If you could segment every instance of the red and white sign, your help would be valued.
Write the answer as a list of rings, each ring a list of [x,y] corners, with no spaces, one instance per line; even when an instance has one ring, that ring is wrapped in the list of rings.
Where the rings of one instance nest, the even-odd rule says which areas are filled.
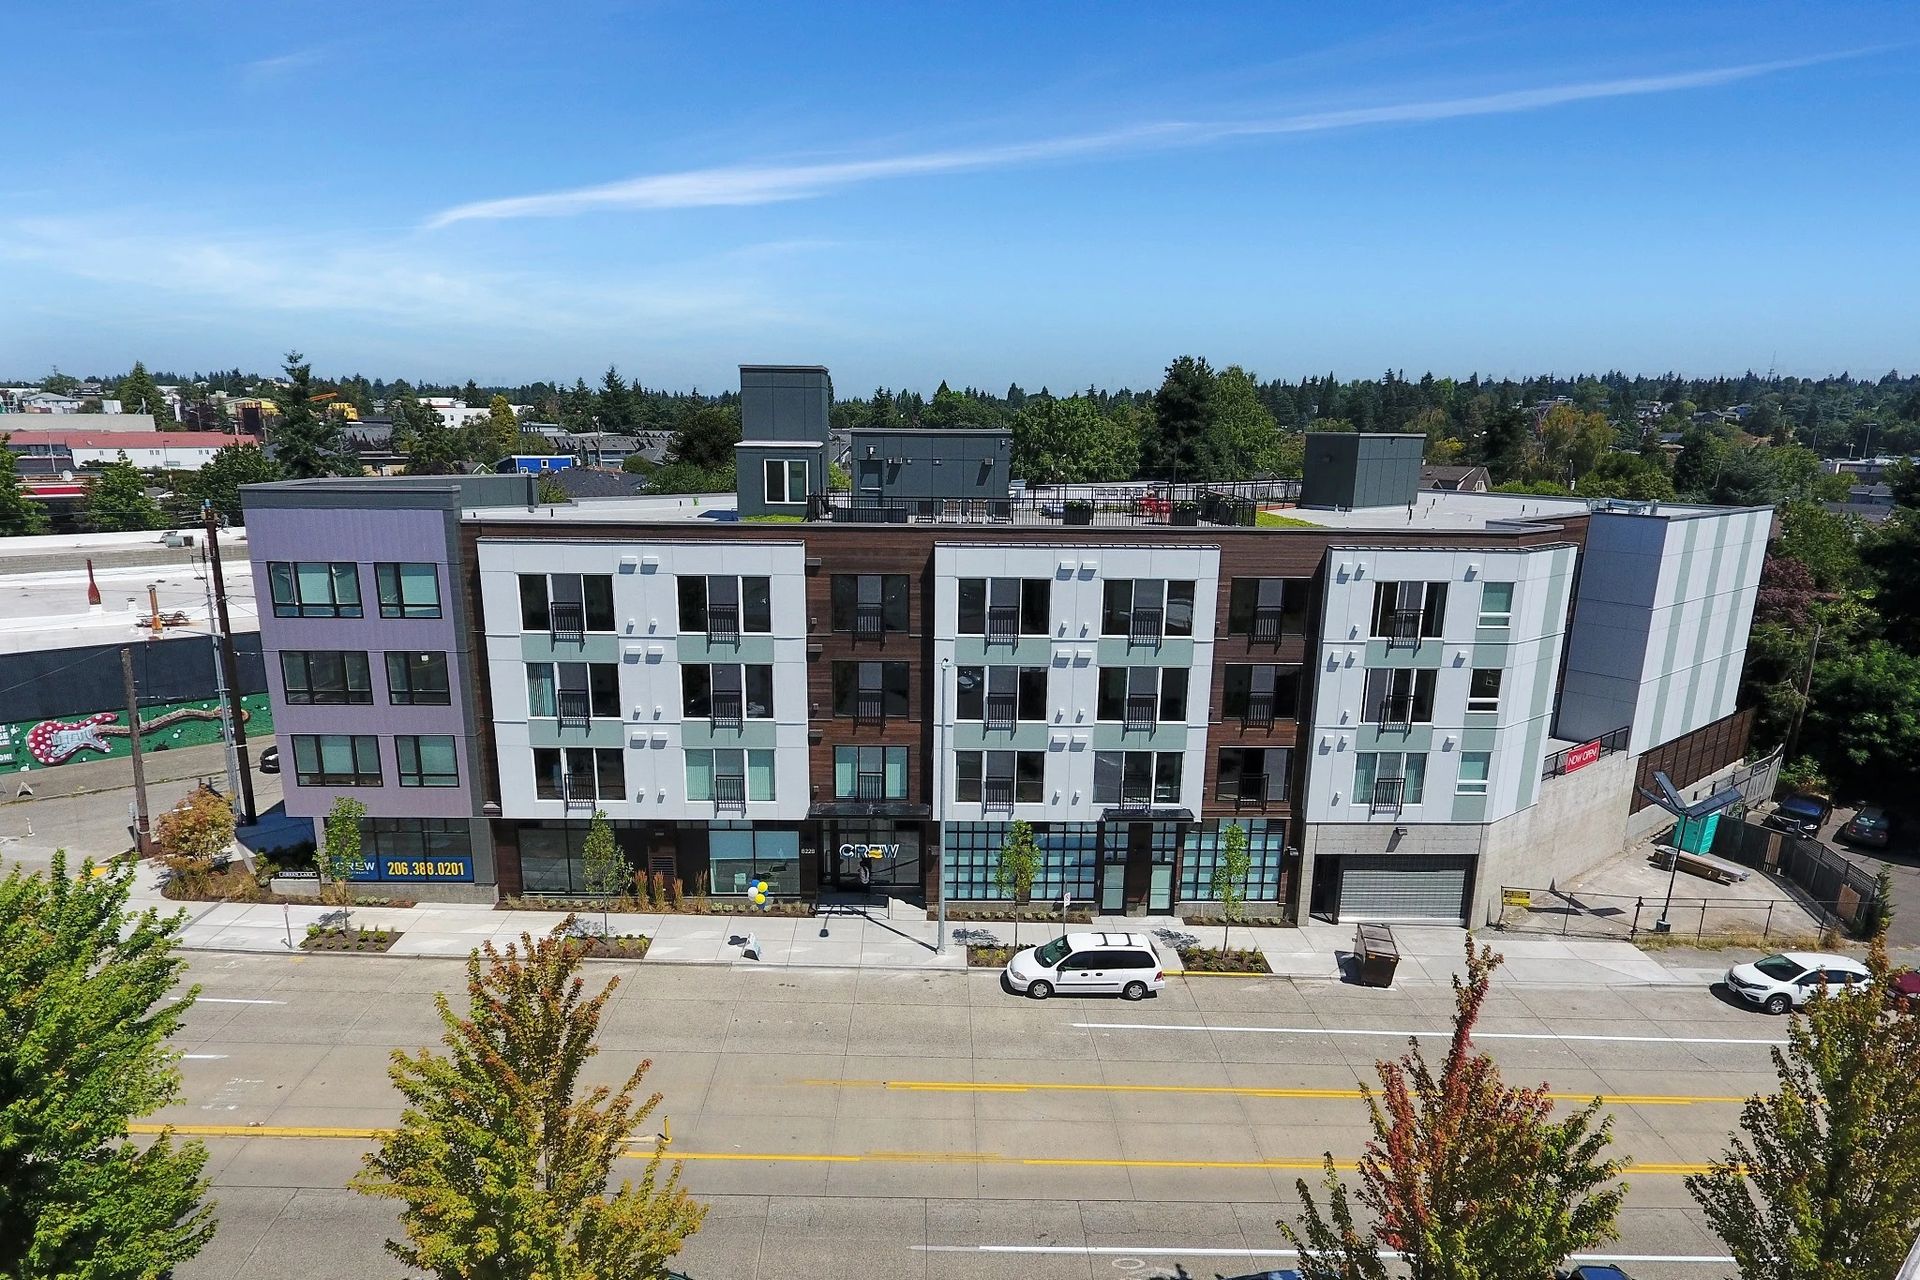
[[[1601,754],[1601,743],[1597,740],[1570,748],[1566,752],[1565,772],[1570,773],[1593,763],[1599,759]]]

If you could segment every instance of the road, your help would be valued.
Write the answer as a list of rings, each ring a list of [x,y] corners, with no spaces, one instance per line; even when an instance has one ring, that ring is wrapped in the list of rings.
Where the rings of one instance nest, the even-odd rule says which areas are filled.
[[[1226,1277],[1284,1264],[1274,1218],[1294,1211],[1296,1177],[1315,1179],[1322,1151],[1351,1159],[1367,1136],[1358,1085],[1414,1031],[1445,1033],[1450,994],[1227,978],[1178,979],[1155,1001],[1023,1000],[1001,991],[995,973],[788,972],[612,964],[591,967],[590,979],[621,974],[588,1077],[609,1082],[646,1056],[688,1185],[712,1210],[682,1263],[695,1280],[862,1277]],[[208,1135],[221,1230],[180,1279],[400,1276],[380,1245],[395,1224],[392,1208],[342,1189],[371,1143],[355,1133],[393,1123],[399,1103],[384,1075],[391,1050],[438,1041],[431,991],[463,982],[459,963],[367,957],[201,955],[190,966],[204,993],[180,1035],[186,1096],[162,1118]],[[1617,1248],[1638,1280],[1728,1275],[1681,1179],[1721,1150],[1743,1094],[1772,1087],[1768,1050],[1786,1024],[1733,1007],[1706,990],[1496,990],[1483,1020],[1484,1043],[1515,1081],[1547,1081],[1560,1094],[1607,1094],[1619,1149],[1637,1161]]]

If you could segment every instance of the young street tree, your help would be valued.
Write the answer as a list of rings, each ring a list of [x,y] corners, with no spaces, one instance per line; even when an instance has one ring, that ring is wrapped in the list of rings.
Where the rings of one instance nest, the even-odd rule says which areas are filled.
[[[1211,892],[1220,903],[1226,923],[1222,951],[1229,949],[1225,944],[1244,897],[1243,888],[1251,871],[1248,832],[1240,823],[1229,823],[1221,830],[1218,856],[1211,877]]]
[[[316,853],[316,861],[327,882],[327,894],[342,910],[343,926],[350,926],[350,911],[354,896],[352,878],[362,862],[362,820],[367,813],[364,803],[350,797],[338,797],[332,806],[324,822],[324,832]]]
[[[7,448],[8,434],[0,433],[0,536],[23,536],[45,533],[48,521],[44,511],[37,502],[27,497],[16,471],[15,455]]]
[[[1738,1135],[1708,1173],[1687,1178],[1688,1188],[1731,1254],[1743,1280],[1893,1280],[1920,1229],[1920,1085],[1913,1068],[1920,1059],[1920,1016],[1889,1006],[1886,993],[1892,970],[1882,942],[1876,940],[1869,958],[1872,983],[1815,998],[1788,1027],[1788,1048],[1772,1050],[1779,1091],[1747,1100]]]
[[[606,898],[616,896],[628,882],[628,872],[624,855],[618,846],[604,811],[596,809],[582,848],[583,873],[586,886],[590,893]],[[607,909],[603,901],[602,938],[610,937]]]
[[[604,1005],[619,978],[585,1000],[576,941],[522,935],[521,947],[499,952],[489,943],[468,958],[468,1011],[457,1015],[444,994],[436,996],[446,1051],[394,1052],[390,1075],[406,1104],[400,1123],[349,1184],[359,1192],[400,1201],[405,1241],[388,1241],[388,1250],[404,1264],[445,1280],[650,1280],[664,1275],[668,1262],[699,1227],[706,1211],[679,1186],[679,1167],[661,1176],[663,1143],[656,1143],[638,1185],[624,1181],[610,1199],[606,1194],[613,1165],[662,1099],[657,1092],[636,1105],[636,1094],[651,1063],[643,1060],[616,1092],[602,1085],[582,1093],[580,1076],[589,1056]]]
[[[147,492],[145,479],[120,451],[115,462],[106,464],[89,484],[86,502],[86,519],[89,527],[98,533],[160,529],[165,522],[164,514]]]
[[[1381,1093],[1366,1092],[1373,1135],[1358,1163],[1356,1198],[1375,1220],[1364,1228],[1356,1222],[1350,1195],[1328,1154],[1323,1185],[1328,1204],[1324,1215],[1305,1179],[1296,1182],[1302,1205],[1302,1223],[1278,1222],[1281,1231],[1300,1252],[1299,1269],[1306,1280],[1384,1280],[1397,1273],[1379,1255],[1392,1250],[1414,1280],[1540,1280],[1572,1253],[1612,1237],[1626,1187],[1616,1181],[1624,1162],[1603,1158],[1610,1139],[1610,1119],[1597,1118],[1601,1100],[1555,1121],[1545,1086],[1521,1090],[1505,1085],[1491,1057],[1475,1052],[1470,1038],[1501,956],[1466,940],[1468,977],[1454,979],[1456,1012],[1451,1045],[1437,1075],[1427,1063],[1416,1040],[1399,1061],[1377,1063]]]
[[[1014,946],[1018,947],[1018,909],[1030,901],[1032,886],[1040,868],[1041,857],[1030,822],[1016,819],[1010,826],[995,869],[995,882],[1000,891],[1012,895],[1016,905],[1014,924]]]
[[[139,1147],[128,1140],[130,1122],[160,1110],[179,1096],[179,1077],[166,1042],[197,994],[197,986],[175,1000],[170,994],[186,967],[175,948],[183,916],[129,915],[125,910],[134,871],[129,860],[96,877],[90,859],[75,877],[61,851],[45,876],[14,869],[0,884],[0,1277],[139,1280],[164,1274],[196,1254],[214,1233],[212,1206],[204,1203],[206,1150],[199,1143],[175,1144],[168,1133]]]

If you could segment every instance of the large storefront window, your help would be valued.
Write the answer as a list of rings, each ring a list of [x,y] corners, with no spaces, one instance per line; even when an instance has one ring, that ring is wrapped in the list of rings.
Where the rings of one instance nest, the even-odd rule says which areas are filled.
[[[366,818],[361,820],[362,866],[350,877],[355,880],[470,882],[474,879],[470,824],[466,819],[404,819]]]
[[[1098,870],[1100,824],[1094,823],[1034,824],[1035,840],[1041,851],[1041,867],[1032,887],[1033,901],[1057,900],[1063,892],[1071,894],[1076,901],[1087,902],[1093,899]],[[993,901],[1006,899],[994,877],[1010,823],[948,823],[943,842],[943,891],[953,900]]]
[[[1252,819],[1239,823],[1247,829],[1250,872],[1240,887],[1242,899],[1249,902],[1271,902],[1279,900],[1287,845],[1287,823],[1283,820]],[[1182,901],[1208,901],[1214,899],[1212,877],[1219,855],[1221,829],[1232,823],[1225,821],[1211,821],[1187,831],[1180,869],[1178,898]]]
[[[797,831],[755,829],[745,824],[714,824],[708,835],[710,863],[710,892],[717,895],[744,895],[755,880],[766,880],[769,894],[795,896],[800,893],[800,837]]]

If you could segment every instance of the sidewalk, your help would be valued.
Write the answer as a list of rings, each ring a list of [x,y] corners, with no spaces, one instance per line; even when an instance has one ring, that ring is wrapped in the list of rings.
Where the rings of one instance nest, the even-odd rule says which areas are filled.
[[[887,917],[884,911],[838,905],[812,917],[672,915],[610,912],[608,925],[615,934],[644,934],[654,940],[644,963],[925,971],[966,969],[966,943],[1012,942],[1009,924],[950,921],[948,950],[936,953],[937,922]],[[1490,934],[1484,938],[1506,957],[1496,979],[1502,986],[1586,987],[1698,984],[1698,970],[1669,968],[1624,941],[1514,938]],[[351,918],[356,927],[394,929],[402,934],[389,956],[463,957],[486,940],[501,948],[526,934],[547,934],[566,917],[563,911],[495,910],[478,905],[424,903],[414,908],[354,907]],[[160,897],[157,867],[141,865],[131,906],[187,911],[183,943],[188,949],[286,954],[296,951],[308,925],[338,919],[339,908],[301,905],[173,902]],[[1314,923],[1298,928],[1234,925],[1231,941],[1236,948],[1258,947],[1277,978],[1338,983],[1353,942],[1353,928]],[[1402,954],[1395,987],[1443,987],[1464,970],[1463,929],[1401,926],[1394,930]],[[1091,928],[1150,933],[1170,973],[1179,971],[1178,946],[1221,946],[1226,931],[1220,926],[1183,925],[1169,917],[1097,917]],[[1030,946],[1055,935],[1059,927],[1023,923],[1019,941]],[[744,959],[744,943],[751,934],[759,943],[760,959]],[[580,920],[598,929],[599,917],[588,912]]]

